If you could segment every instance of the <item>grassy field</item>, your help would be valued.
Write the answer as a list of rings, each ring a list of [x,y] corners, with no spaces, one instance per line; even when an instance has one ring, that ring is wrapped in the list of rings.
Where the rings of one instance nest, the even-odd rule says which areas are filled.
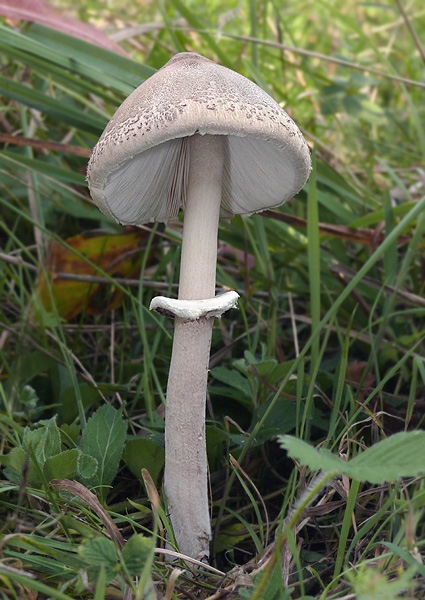
[[[419,0],[378,3],[280,0],[239,2],[163,0],[159,2],[56,0],[49,22],[63,31],[0,14],[0,599],[96,599],[385,600],[425,598],[425,426],[425,48],[425,8]],[[279,209],[220,223],[217,286],[240,292],[239,310],[226,313],[213,330],[206,420],[213,535],[209,567],[164,557],[165,540],[175,541],[162,488],[164,460],[164,406],[173,330],[171,321],[147,310],[154,295],[176,295],[181,243],[181,222],[122,228],[103,215],[91,201],[84,176],[90,152],[112,114],[132,90],[179,51],[195,51],[247,76],[273,96],[298,123],[312,151],[313,173],[301,193]],[[73,18],[92,25],[122,47],[121,53],[105,49],[101,33],[92,33],[95,45],[71,36]]]

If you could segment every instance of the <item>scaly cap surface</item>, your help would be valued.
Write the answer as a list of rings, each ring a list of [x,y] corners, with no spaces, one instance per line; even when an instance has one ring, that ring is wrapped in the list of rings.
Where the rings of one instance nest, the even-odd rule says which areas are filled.
[[[181,53],[176,55],[155,74],[140,85],[121,105],[111,119],[94,149],[89,163],[87,179],[92,197],[103,212],[124,224],[140,224],[151,221],[166,221],[177,216],[179,209],[184,208],[189,159],[187,137],[196,134],[205,135],[209,134],[225,136],[225,160],[222,191],[221,218],[229,218],[236,214],[247,215],[278,206],[299,192],[308,178],[311,168],[310,151],[298,127],[285,111],[264,91],[248,79],[195,53]]]

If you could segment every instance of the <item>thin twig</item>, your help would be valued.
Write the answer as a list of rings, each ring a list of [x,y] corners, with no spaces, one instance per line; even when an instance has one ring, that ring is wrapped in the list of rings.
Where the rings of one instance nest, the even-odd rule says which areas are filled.
[[[384,284],[369,277],[363,277],[362,282],[375,289],[382,290],[384,293],[391,294],[395,293],[398,298],[425,308],[425,298],[415,294],[402,290],[397,289],[391,285]],[[331,267],[331,273],[341,273],[345,276],[351,279],[356,275],[356,271],[343,264],[338,262]]]
[[[50,150],[79,156],[89,158],[91,154],[91,150],[87,148],[45,140],[41,140],[22,136],[17,136],[8,134],[0,133],[0,143],[2,143],[20,146],[30,147],[42,150]]]
[[[396,0],[399,9],[405,23],[408,28],[417,48],[422,59],[425,64],[425,51],[415,30],[400,0]]]
[[[36,266],[26,262],[19,256],[12,256],[7,254],[1,253],[0,254],[0,260],[10,263],[10,264],[21,265],[30,270],[34,272],[38,272],[38,268]]]
[[[384,239],[385,235],[383,231],[377,233],[374,229],[360,228],[351,228],[347,226],[324,223],[319,223],[319,233],[324,234],[344,240],[368,245],[381,243]],[[269,209],[262,212],[261,216],[284,222],[284,223],[305,229],[307,225],[306,219],[287,213]],[[411,240],[410,236],[405,235],[398,238],[397,242],[400,244],[407,244]]]
[[[291,323],[293,334],[294,347],[295,351],[295,355],[298,359],[299,353],[299,346],[298,337],[295,319],[295,314],[292,296],[292,294],[289,290],[289,278],[287,273],[286,275],[286,280],[288,287],[288,298],[289,310],[291,318]]]
[[[281,43],[257,38],[249,36],[233,34],[227,32],[221,31],[221,36],[243,42],[253,43],[276,48],[286,51],[336,64],[341,66],[358,70],[410,85],[425,88],[425,83],[407,78],[383,72],[370,66],[357,64],[347,60],[341,59],[301,48],[289,46]],[[179,31],[191,31],[197,33],[205,33],[210,35],[214,35],[218,32],[205,29],[200,29],[187,26],[181,27],[176,25],[172,30]],[[146,29],[134,28],[133,35],[134,36],[144,33]],[[165,29],[166,25],[164,22],[163,26]]]
[[[274,47],[286,51],[305,56],[322,60],[342,66],[366,72],[398,82],[425,88],[425,83],[407,78],[387,73],[366,65],[362,65],[346,60],[301,48],[294,47],[279,43],[267,40],[263,40],[249,36],[233,34],[222,32],[222,36],[244,42],[261,44],[265,46]],[[205,33],[214,34],[209,30],[203,30],[191,28],[183,28],[183,29],[200,33]]]
[[[141,285],[148,288],[162,288],[167,289],[170,287],[177,289],[178,284],[172,284],[164,282],[144,280],[115,277],[111,279],[100,276],[83,274],[67,273],[60,272],[58,273],[54,273],[54,279],[61,280],[79,281],[82,282],[103,284],[114,285],[115,283],[132,287],[138,287]]]

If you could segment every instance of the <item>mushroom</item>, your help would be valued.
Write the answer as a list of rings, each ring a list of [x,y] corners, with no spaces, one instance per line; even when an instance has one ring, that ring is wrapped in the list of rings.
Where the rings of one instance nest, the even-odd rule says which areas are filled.
[[[211,337],[214,318],[237,304],[237,292],[229,292],[215,297],[218,218],[231,218],[234,214],[249,215],[281,204],[300,191],[308,178],[311,169],[310,152],[300,131],[292,119],[268,94],[246,78],[195,53],[178,53],[156,73],[137,88],[116,111],[93,150],[87,175],[91,196],[102,211],[122,224],[138,225],[151,221],[167,221],[176,217],[181,207],[184,211],[184,221],[178,299],[155,298],[150,307],[175,318],[174,338],[166,396],[164,485],[173,530],[181,553],[196,558],[208,558],[210,531],[205,433],[205,406]]]

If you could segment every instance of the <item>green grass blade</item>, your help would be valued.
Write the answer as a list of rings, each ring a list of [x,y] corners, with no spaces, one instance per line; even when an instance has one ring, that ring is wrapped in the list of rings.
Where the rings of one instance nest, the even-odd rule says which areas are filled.
[[[340,574],[344,560],[349,532],[352,524],[352,520],[354,513],[357,496],[360,484],[357,480],[352,480],[350,484],[350,488],[347,500],[346,508],[344,513],[344,517],[339,537],[337,554],[333,576],[336,581]]]
[[[30,87],[26,86],[7,78],[0,76],[0,94],[13,99],[25,105],[38,110],[56,119],[61,123],[65,123],[82,130],[90,132],[97,136],[101,133],[106,124],[105,120],[96,115],[86,113],[82,114],[82,109],[72,106],[68,99],[58,99],[47,96],[44,92],[40,92]]]
[[[307,226],[308,248],[308,268],[310,295],[311,318],[312,320],[311,328],[314,332],[318,326],[320,321],[321,301],[321,284],[319,226],[319,222],[316,181],[316,153],[313,149],[312,158],[312,171],[309,181],[307,205]],[[311,346],[311,373],[315,370],[318,358],[320,341],[317,336]]]

